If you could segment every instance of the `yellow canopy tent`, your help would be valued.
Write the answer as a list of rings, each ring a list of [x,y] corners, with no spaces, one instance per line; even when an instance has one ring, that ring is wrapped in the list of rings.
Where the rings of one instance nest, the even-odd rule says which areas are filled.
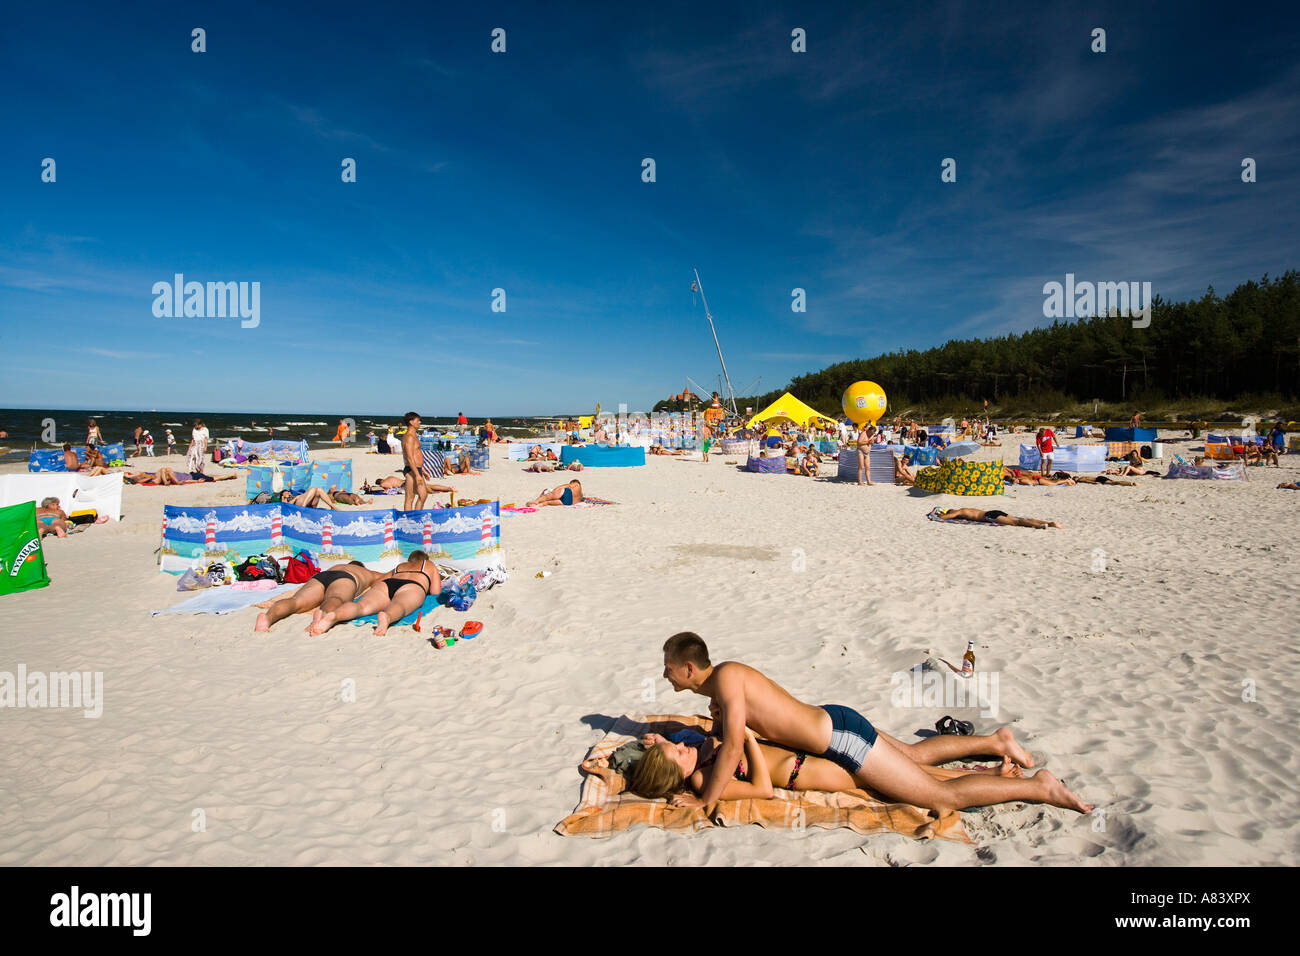
[[[753,416],[748,423],[750,428],[758,424],[773,421],[789,421],[799,426],[806,426],[810,423],[819,420],[834,423],[834,419],[821,414],[787,392],[780,398]]]

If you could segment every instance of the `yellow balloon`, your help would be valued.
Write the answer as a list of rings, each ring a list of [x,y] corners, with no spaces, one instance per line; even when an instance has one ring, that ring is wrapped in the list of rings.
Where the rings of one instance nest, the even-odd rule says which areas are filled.
[[[849,386],[842,395],[842,407],[845,414],[851,421],[860,426],[870,423],[874,423],[885,413],[887,402],[886,395],[882,388],[874,382],[860,381]]]

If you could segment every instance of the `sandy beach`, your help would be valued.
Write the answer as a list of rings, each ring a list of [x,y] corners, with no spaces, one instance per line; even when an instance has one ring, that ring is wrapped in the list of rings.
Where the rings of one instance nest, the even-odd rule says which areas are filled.
[[[923,517],[941,499],[906,489],[743,473],[732,457],[648,458],[645,467],[586,470],[583,489],[618,504],[503,517],[502,543],[511,580],[481,596],[469,615],[442,610],[448,624],[481,619],[484,635],[441,652],[405,626],[382,638],[350,624],[310,638],[301,616],[254,635],[254,609],[223,616],[149,616],[185,597],[156,565],[162,503],[243,504],[243,482],[123,490],[123,520],[44,545],[51,587],[3,598],[1,670],[104,672],[103,716],[90,720],[74,709],[7,709],[0,713],[0,865],[625,864],[1293,865],[1300,861],[1300,759],[1293,740],[1300,704],[1285,688],[1297,667],[1295,542],[1300,533],[1300,493],[1274,487],[1300,478],[1300,456],[1282,456],[1282,468],[1250,468],[1248,482],[1136,479],[1139,487],[1009,487],[1007,497],[958,501],[1063,523],[1063,530],[941,525]],[[893,736],[910,741],[947,712],[974,721],[980,733],[1008,725],[1038,760],[1105,815],[1017,803],[962,813],[972,844],[835,830],[771,831],[752,826],[685,835],[641,828],[599,841],[552,832],[578,801],[580,761],[614,718],[624,714],[706,712],[703,698],[674,692],[662,676],[662,641],[678,630],[698,631],[718,660],[737,659],[758,667],[805,701],[853,705]],[[973,638],[979,671],[998,674],[999,713],[892,705],[890,677],[931,659],[957,662]],[[463,496],[522,503],[556,478],[525,473],[497,447],[487,474],[454,479]],[[356,482],[390,472],[396,459],[320,446],[313,459],[353,458]],[[1018,435],[974,457],[1014,461]],[[340,699],[345,680],[355,681],[356,702]]]

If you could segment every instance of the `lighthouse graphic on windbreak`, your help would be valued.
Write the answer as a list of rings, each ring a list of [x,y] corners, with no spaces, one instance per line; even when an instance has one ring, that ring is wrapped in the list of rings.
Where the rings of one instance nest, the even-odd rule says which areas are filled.
[[[481,538],[482,546],[475,552],[476,556],[481,555],[490,554],[499,550],[499,545],[492,545],[492,514],[490,510],[483,511],[483,519],[481,529]]]
[[[394,523],[392,514],[391,513],[384,516],[383,549],[380,558],[395,557],[402,558],[402,551],[395,545]]]
[[[216,539],[217,516],[214,511],[209,511],[205,517],[204,548],[204,558],[224,558],[226,554],[226,549],[220,546]]]
[[[318,558],[322,566],[327,562],[344,562],[352,560],[352,556],[345,552],[335,550],[332,538],[333,534],[332,519],[328,512],[322,515],[321,536],[321,552]]]
[[[278,509],[272,516],[271,525],[271,544],[267,549],[266,554],[286,553],[292,554],[292,548],[284,543],[282,527],[282,517]]]
[[[433,525],[433,519],[431,515],[426,514],[423,519],[422,528],[422,550],[432,558],[449,558],[453,556],[444,549],[440,547],[436,552],[433,549],[433,541],[432,537]]]

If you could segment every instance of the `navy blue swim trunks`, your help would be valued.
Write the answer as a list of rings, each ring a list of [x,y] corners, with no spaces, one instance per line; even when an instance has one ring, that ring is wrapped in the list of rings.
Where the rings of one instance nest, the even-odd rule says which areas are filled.
[[[837,764],[851,774],[857,773],[877,739],[877,732],[868,720],[852,709],[841,705],[823,705],[823,709],[830,715],[832,722],[832,732],[830,746],[821,756]]]

